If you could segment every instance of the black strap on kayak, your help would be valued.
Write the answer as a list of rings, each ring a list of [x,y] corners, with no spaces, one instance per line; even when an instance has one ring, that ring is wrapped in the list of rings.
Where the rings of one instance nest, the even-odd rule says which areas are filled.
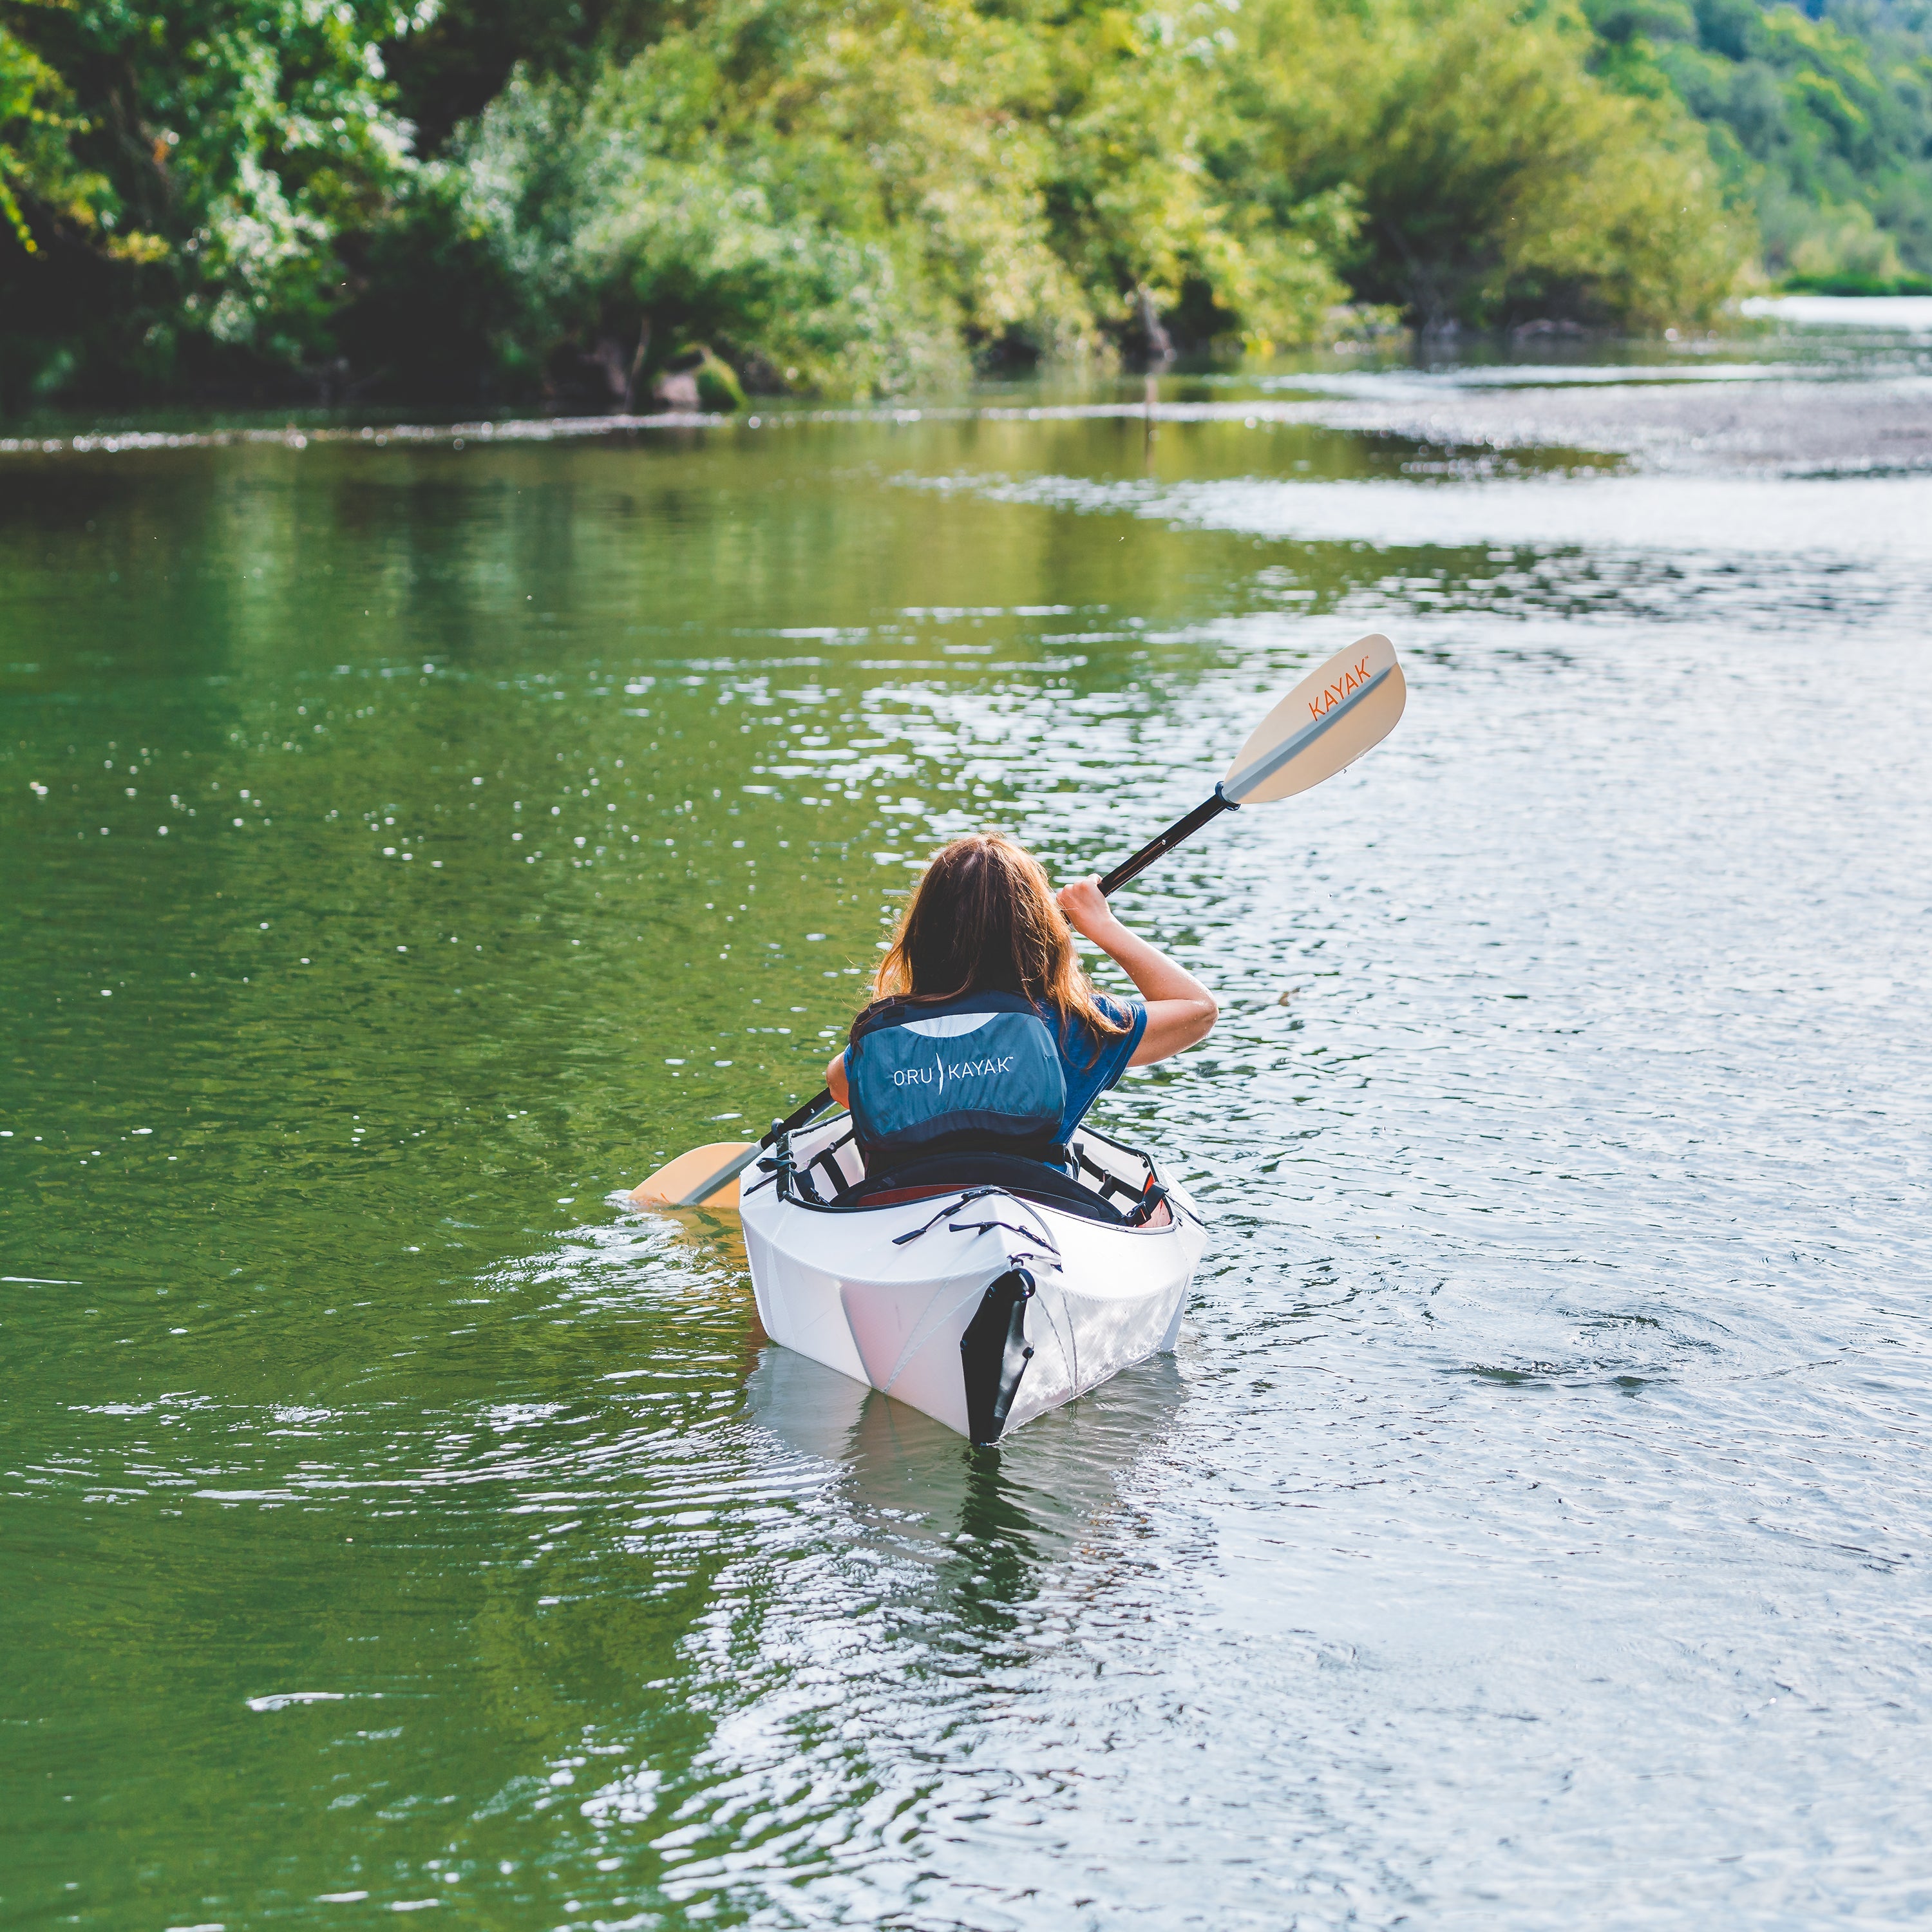
[[[893,1245],[905,1245],[926,1234],[941,1220],[963,1208],[973,1201],[1000,1192],[998,1188],[983,1187],[966,1191],[942,1208],[920,1228],[893,1238]]]
[[[772,1155],[758,1164],[771,1167],[778,1198],[787,1202],[821,1207],[826,1205],[819,1196],[807,1170],[800,1169],[790,1146],[789,1132],[784,1130],[784,1123],[776,1124]]]
[[[821,1168],[832,1192],[834,1201],[842,1201],[849,1193],[852,1184],[848,1181],[836,1156],[839,1150],[854,1139],[856,1129],[849,1129],[842,1136],[826,1145],[808,1164],[808,1168]]]
[[[804,1205],[828,1208],[843,1199],[850,1187],[836,1159],[836,1153],[854,1138],[852,1128],[814,1154],[802,1169],[799,1167],[789,1142],[796,1117],[776,1122],[762,1144],[772,1150],[758,1157],[755,1165],[765,1177],[748,1188],[741,1187],[741,1198],[775,1184],[780,1198]],[[813,1168],[820,1168],[833,1192],[834,1199],[828,1202],[820,1196],[809,1175]]]
[[[1012,1233],[1029,1243],[1042,1244],[1008,1255],[1009,1263],[1016,1265],[1022,1261],[1036,1261],[1064,1273],[1064,1262],[1049,1228],[1030,1203],[995,1186],[973,1190],[949,1204],[921,1227],[893,1239],[896,1245],[904,1245],[925,1235],[944,1220],[949,1232],[976,1236],[997,1228]],[[996,1198],[1035,1216],[1037,1225],[1028,1228],[992,1214],[985,1220],[962,1222],[950,1219],[976,1201]]]
[[[1008,1257],[1010,1262],[1037,1258],[1058,1269],[1064,1268],[1064,1262],[1051,1232],[1042,1221],[1029,1228],[994,1214],[981,1221],[962,1222],[950,1219],[976,1201],[997,1198],[1030,1212],[1032,1205],[996,1186],[970,1190],[945,1205],[920,1227],[893,1238],[894,1245],[905,1245],[920,1238],[945,1220],[948,1232],[976,1235],[996,1228],[1016,1234],[1028,1241],[1042,1244],[1044,1246]]]
[[[1103,1199],[1117,1194],[1129,1198],[1135,1198],[1135,1190],[1094,1161],[1082,1147],[1073,1150],[1078,1165],[1100,1183],[1100,1191]]]
[[[1008,1259],[1016,1263],[1023,1260],[1042,1260],[1058,1269],[1064,1269],[1064,1261],[1050,1236],[1041,1230],[1027,1228],[1013,1222],[994,1217],[982,1222],[967,1223],[948,1222],[949,1232],[976,1234],[997,1228],[1012,1232],[1026,1240],[1045,1241],[1046,1250],[1028,1249],[1010,1255]]]

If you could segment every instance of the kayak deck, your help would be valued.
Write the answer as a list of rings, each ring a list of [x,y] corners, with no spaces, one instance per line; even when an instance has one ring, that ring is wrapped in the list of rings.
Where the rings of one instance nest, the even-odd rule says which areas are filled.
[[[1173,1343],[1205,1234],[1191,1200],[1151,1157],[1086,1129],[1076,1136],[1081,1196],[1049,1171],[1034,1186],[928,1178],[860,1207],[832,1202],[834,1173],[849,1190],[866,1178],[844,1116],[792,1138],[797,1170],[818,1177],[818,1204],[783,1194],[770,1173],[746,1182],[740,1208],[760,1317],[772,1340],[918,1408],[974,1440],[993,1441]],[[1118,1210],[1144,1196],[1150,1181],[1165,1195],[1141,1225],[1125,1225]]]

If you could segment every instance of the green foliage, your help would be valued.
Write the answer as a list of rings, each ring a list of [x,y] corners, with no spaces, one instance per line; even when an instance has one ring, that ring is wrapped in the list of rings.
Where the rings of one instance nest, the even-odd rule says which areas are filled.
[[[967,354],[997,358],[1090,355],[1138,328],[1142,290],[1157,310],[1190,299],[1220,332],[1261,339],[1306,340],[1343,291],[1324,245],[1348,226],[1334,196],[1302,218],[1232,197],[1206,165],[1221,48],[1162,21],[1144,34],[1112,10],[1048,26],[950,0],[836,6],[812,0],[726,0],[590,80],[520,73],[451,148],[436,190],[501,286],[529,291],[530,304],[505,339],[627,342],[647,324],[652,346],[701,337],[789,381],[841,391],[893,390],[962,375]]]
[[[746,407],[747,399],[741,382],[729,364],[706,348],[702,353],[694,371],[698,404],[701,409],[716,413],[729,413]]]
[[[1548,315],[1643,325],[1707,313],[1730,284],[1746,243],[1720,206],[1714,170],[1680,109],[1612,89],[1585,70],[1593,42],[1581,17],[1558,8],[1526,20],[1508,0],[1377,0],[1350,12],[1306,0],[1266,0],[1247,15],[1252,49],[1244,62],[1244,122],[1268,133],[1250,162],[1282,178],[1347,192],[1360,211],[1359,240],[1344,259],[1355,290],[1372,302],[1396,303],[1426,324],[1507,325]]]
[[[1544,316],[1634,327],[1708,315],[1760,236],[1773,270],[1886,281],[1932,265],[1932,73],[1920,0],[1834,0],[1828,19],[1742,0],[1180,0],[1145,11],[1076,0],[0,0],[0,391],[374,383],[405,396],[549,395],[573,404],[642,403],[676,362],[726,398],[725,382],[867,394],[960,380],[971,368],[1310,340],[1345,301],[1396,306],[1420,324],[1506,326]]]
[[[94,357],[103,377],[141,367],[166,370],[178,345],[207,345],[285,366],[328,351],[329,319],[347,291],[344,240],[381,218],[412,170],[409,132],[388,104],[378,41],[407,29],[407,16],[385,0],[0,0],[0,50],[21,49],[34,70],[62,77],[39,126],[58,116],[63,154],[43,154],[20,200],[38,262],[0,253],[0,303]],[[0,361],[32,352],[31,327],[4,345]],[[88,270],[59,260],[80,250],[98,258]]]
[[[1598,64],[1622,85],[1642,89],[1666,84],[1708,127],[1710,148],[1733,201],[1749,206],[1756,218],[1766,265],[1772,274],[1894,283],[1906,268],[1932,272],[1932,17],[1924,10],[1890,9],[1851,0],[1816,19],[1790,4],[1760,5],[1756,0],[1696,0],[1690,31],[1678,15],[1612,30],[1634,7],[1654,8],[1660,0],[1588,0],[1600,32],[1615,46]]]
[[[52,217],[89,230],[95,226],[94,203],[105,184],[77,166],[69,149],[68,139],[77,129],[70,94],[53,69],[0,23],[0,226],[24,254],[38,254],[40,249],[22,197]]]
[[[1786,278],[1784,286],[1787,292],[1826,294],[1862,297],[1932,296],[1932,277],[1906,275],[1882,278],[1847,272],[1820,275],[1792,274]]]
[[[499,341],[509,353],[530,343],[587,348],[606,338],[628,347],[648,323],[646,367],[695,338],[762,356],[795,382],[841,389],[903,386],[925,374],[927,356],[946,340],[938,317],[923,313],[909,249],[886,218],[863,159],[820,124],[789,128],[723,77],[735,46],[680,32],[580,91],[561,78],[518,76],[456,144],[436,186],[448,209],[514,302]]]

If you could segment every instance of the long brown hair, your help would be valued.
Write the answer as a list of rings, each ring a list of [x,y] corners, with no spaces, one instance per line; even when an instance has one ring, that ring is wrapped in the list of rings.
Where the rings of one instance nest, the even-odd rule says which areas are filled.
[[[1130,1029],[1107,1015],[1078,962],[1071,932],[1040,862],[1018,844],[997,833],[980,833],[956,839],[937,853],[914,889],[872,981],[875,1000],[860,1019],[887,1000],[938,1001],[980,991],[1018,994],[1058,1012],[1064,1035],[1076,1018],[1101,1035],[1120,1036]]]

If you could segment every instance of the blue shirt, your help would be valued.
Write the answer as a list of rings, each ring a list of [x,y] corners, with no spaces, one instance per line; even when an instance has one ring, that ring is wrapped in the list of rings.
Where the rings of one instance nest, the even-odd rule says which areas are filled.
[[[1059,1014],[1050,1006],[1042,1008],[1042,1016],[1054,1034],[1066,1088],[1067,1102],[1058,1138],[1066,1142],[1100,1096],[1117,1084],[1144,1034],[1148,1017],[1145,1004],[1138,998],[1123,1003],[1101,993],[1096,1001],[1108,1018],[1127,1026],[1129,1030],[1120,1035],[1104,1034],[1075,1016],[1063,1029]]]

